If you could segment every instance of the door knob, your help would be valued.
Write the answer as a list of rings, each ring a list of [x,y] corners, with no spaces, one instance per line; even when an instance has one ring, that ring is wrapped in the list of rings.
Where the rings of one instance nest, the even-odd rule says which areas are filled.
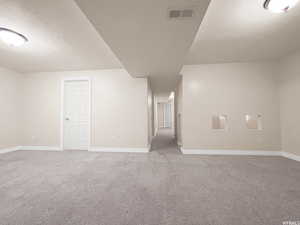
[[[71,120],[67,117],[64,119],[67,121]]]

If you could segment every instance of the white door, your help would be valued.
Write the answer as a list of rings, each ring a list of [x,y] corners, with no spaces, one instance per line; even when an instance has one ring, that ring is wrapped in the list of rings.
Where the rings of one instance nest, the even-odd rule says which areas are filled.
[[[164,103],[164,127],[167,128],[171,128],[172,126],[172,119],[171,104],[169,103]]]
[[[158,103],[157,106],[157,110],[158,124],[158,128],[164,128],[164,104],[162,103]]]
[[[157,106],[158,125],[159,128],[172,128],[172,111],[171,104],[169,103],[158,103]]]
[[[90,84],[88,80],[65,80],[64,83],[64,102],[63,125],[63,149],[68,150],[88,150],[89,144],[90,133],[89,129],[90,117],[90,93]]]

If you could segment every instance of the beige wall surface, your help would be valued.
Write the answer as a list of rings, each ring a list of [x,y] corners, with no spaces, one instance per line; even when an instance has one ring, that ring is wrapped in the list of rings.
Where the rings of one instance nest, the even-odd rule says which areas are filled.
[[[280,135],[279,101],[274,66],[270,63],[234,63],[232,64],[213,64],[189,66],[185,66],[182,71],[183,77],[183,103],[182,134],[183,148],[188,149],[211,149],[250,150],[281,150]],[[259,114],[262,115],[262,130],[251,130],[247,129],[245,119],[245,114],[255,115]],[[212,130],[212,115],[222,115],[224,114],[228,116],[228,130]]]
[[[143,147],[147,147],[148,143],[147,104],[147,79],[141,78],[133,78],[124,70],[118,70],[73,71],[63,72],[52,72],[28,74],[24,75],[24,86],[23,101],[26,106],[23,111],[24,115],[24,124],[22,145],[37,146],[60,146],[61,86],[61,82],[63,78],[78,77],[90,77],[92,84],[92,147]]]
[[[181,114],[181,133],[178,126],[176,134],[179,142],[182,142],[184,149],[219,149],[242,150],[281,150],[300,155],[300,141],[298,137],[300,133],[300,74],[300,52],[273,63],[247,63],[213,64],[185,66],[182,72],[183,78],[176,89],[175,100],[176,115]],[[106,70],[55,72],[35,73],[22,75],[7,69],[0,68],[0,126],[6,129],[0,129],[0,149],[22,145],[29,146],[60,146],[61,84],[62,78],[79,77],[90,77],[92,81],[92,147],[147,147],[150,141],[150,136],[154,118],[153,112],[156,103],[168,97],[156,96],[155,100],[146,78],[133,78],[124,70]],[[262,130],[247,130],[245,119],[245,114],[254,115],[262,115]],[[215,130],[211,128],[213,115],[228,115],[228,130]]]
[[[15,147],[20,145],[19,138],[19,131],[22,114],[22,107],[20,99],[21,95],[20,94],[20,85],[22,81],[22,77],[17,73],[7,69],[0,68],[0,149],[11,147]]]
[[[300,155],[300,105],[300,51],[282,60],[279,65],[280,69],[279,77],[280,97],[280,104],[281,124],[282,146],[283,151],[292,153]]]

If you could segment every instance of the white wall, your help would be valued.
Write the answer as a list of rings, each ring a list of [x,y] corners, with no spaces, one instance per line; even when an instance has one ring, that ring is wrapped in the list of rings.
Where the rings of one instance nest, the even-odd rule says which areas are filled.
[[[183,148],[188,149],[211,149],[250,150],[281,150],[281,145],[280,141],[279,104],[278,92],[276,84],[276,70],[273,63],[235,63],[231,64],[213,64],[190,66],[185,66],[182,72],[183,76],[183,96],[182,136]],[[261,114],[263,117],[263,130],[247,130],[244,118],[246,114]],[[217,130],[211,130],[211,122],[213,114],[226,114],[229,119],[229,131]]]
[[[20,94],[20,85],[22,81],[21,75],[8,69],[0,68],[0,150],[5,148],[14,147],[20,145],[19,135],[19,131],[23,108],[20,99],[21,95]]]
[[[281,150],[300,155],[300,142],[298,137],[300,133],[300,101],[300,52],[273,63],[240,63],[185,66],[182,72],[183,80],[178,85],[175,96],[176,104],[176,114],[181,113],[182,119],[182,133],[177,129],[177,136],[178,142],[182,142],[184,149],[221,149],[254,150]],[[131,78],[125,70],[107,70],[56,72],[38,73],[22,75],[7,69],[0,68],[0,126],[6,129],[0,129],[0,149],[23,145],[60,146],[60,126],[61,80],[65,77],[87,76],[92,78],[93,98],[92,133],[92,147],[145,147],[149,144],[151,129],[151,98],[154,108],[157,102],[167,101],[169,94],[157,95],[154,102],[151,89],[145,78]],[[247,130],[244,121],[244,114],[261,114],[263,118],[263,131]],[[229,127],[228,131],[211,130],[211,117],[215,114],[227,114],[229,119]]]
[[[83,76],[87,76],[92,78],[92,147],[132,147],[143,148],[148,146],[148,126],[147,119],[148,115],[147,108],[147,80],[144,78],[133,78],[124,70],[96,70],[94,71],[82,71],[54,72],[27,74],[24,77],[24,102],[26,106],[23,111],[25,120],[23,132],[22,145],[33,146],[60,146],[60,122],[61,100],[61,80],[66,77]]]
[[[282,151],[289,152],[295,154],[300,155],[300,91],[300,52],[299,52],[285,58],[280,62],[279,67],[279,74],[280,100],[281,127],[282,141]]]

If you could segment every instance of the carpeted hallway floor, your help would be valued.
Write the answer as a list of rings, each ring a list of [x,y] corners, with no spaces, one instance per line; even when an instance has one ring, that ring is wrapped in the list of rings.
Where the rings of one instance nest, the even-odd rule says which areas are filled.
[[[150,154],[120,153],[93,153],[81,151],[48,152],[28,151],[20,151],[0,155],[0,225],[6,225],[166,225],[282,225],[284,221],[300,221],[300,163],[290,160],[278,157],[185,156],[180,154],[173,141],[165,133],[154,140],[153,150]]]

